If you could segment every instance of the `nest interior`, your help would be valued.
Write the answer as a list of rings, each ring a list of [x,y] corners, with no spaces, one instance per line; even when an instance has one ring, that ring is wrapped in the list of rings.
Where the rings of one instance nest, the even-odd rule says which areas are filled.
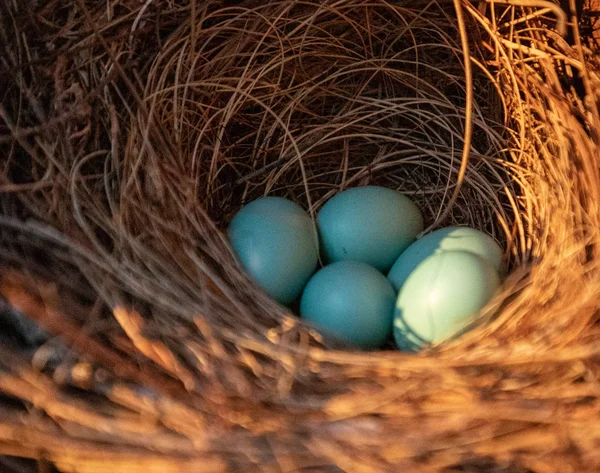
[[[276,472],[556,472],[600,470],[600,372],[597,322],[600,305],[600,113],[600,68],[592,39],[579,34],[575,7],[564,11],[552,2],[517,0],[497,2],[380,0],[306,1],[36,1],[30,6],[11,0],[0,6],[2,100],[0,106],[0,249],[3,334],[0,343],[0,453],[36,459],[40,471],[89,472],[269,471]],[[363,353],[336,346],[261,293],[237,267],[222,231],[243,203],[266,194],[289,197],[314,214],[328,198],[347,187],[379,184],[409,194],[423,211],[429,229],[450,224],[470,224],[495,236],[506,248],[505,267],[510,274],[500,294],[482,314],[480,327],[458,340],[412,356],[391,350]]]

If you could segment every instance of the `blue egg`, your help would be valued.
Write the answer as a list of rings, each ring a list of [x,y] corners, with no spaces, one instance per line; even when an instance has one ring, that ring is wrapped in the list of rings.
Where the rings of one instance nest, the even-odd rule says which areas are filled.
[[[488,261],[496,271],[500,271],[503,253],[501,248],[492,237],[478,230],[467,227],[449,227],[436,230],[422,237],[410,245],[398,258],[387,275],[394,287],[398,291],[415,268],[425,259],[442,251],[454,250],[467,251],[478,255]]]
[[[233,249],[239,261],[250,277],[262,287],[268,295],[284,305],[292,301],[301,293],[304,286],[316,268],[318,260],[318,246],[313,222],[309,215],[298,205],[286,199],[278,197],[264,197],[251,202],[242,208],[233,218],[228,229],[228,235]]]
[[[369,186],[349,189],[335,196],[324,205],[318,214],[317,220],[323,256],[329,262],[348,260],[364,262],[381,271],[387,271],[398,257],[414,240],[423,229],[423,218],[418,208],[409,198],[398,192],[384,187]]]
[[[340,261],[327,266],[316,273],[309,281],[301,297],[300,310],[302,317],[333,337],[361,348],[375,348],[381,346],[391,334],[396,294],[388,280],[378,271],[365,263],[349,261]]]
[[[394,337],[399,348],[406,351],[415,351],[424,346],[445,341],[459,334],[469,326],[482,309],[492,298],[500,285],[500,278],[492,265],[476,254],[463,251],[445,251],[426,258],[409,276],[400,291],[396,304],[394,319]]]

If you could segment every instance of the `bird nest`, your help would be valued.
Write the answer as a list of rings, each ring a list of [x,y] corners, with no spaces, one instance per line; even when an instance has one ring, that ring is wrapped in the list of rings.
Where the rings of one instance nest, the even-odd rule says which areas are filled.
[[[564,11],[550,1],[383,0],[105,1],[9,0],[0,6],[2,101],[0,107],[0,254],[4,320],[0,348],[0,449],[5,467],[81,473],[188,472],[486,472],[539,473],[600,470],[600,410],[600,206],[600,67],[591,35],[583,34],[586,12]],[[457,340],[411,355],[392,349],[360,353],[332,343],[262,293],[238,268],[222,231],[242,204],[266,194],[288,197],[314,215],[328,198],[348,187],[368,184],[388,186],[412,197],[422,211],[428,228],[465,223],[493,235],[504,246],[507,278],[499,295],[484,310],[475,329]],[[34,459],[36,463],[16,463],[15,457]]]

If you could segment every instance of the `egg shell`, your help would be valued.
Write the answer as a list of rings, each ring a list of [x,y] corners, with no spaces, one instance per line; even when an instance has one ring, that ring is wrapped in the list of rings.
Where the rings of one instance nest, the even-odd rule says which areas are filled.
[[[417,206],[406,196],[392,189],[374,186],[367,186],[348,189],[333,197],[322,207],[317,217],[322,253],[326,261],[331,262],[350,260],[366,263],[381,271],[387,271],[398,257],[414,240],[423,229],[423,218]]]
[[[391,335],[396,295],[389,281],[376,269],[364,263],[351,261],[340,261],[327,266],[316,273],[309,281],[302,295],[300,303],[300,312],[303,318],[324,332],[339,340],[358,347],[367,349],[381,346]]]
[[[476,254],[462,251],[445,251],[427,258],[412,272],[401,289],[396,304],[394,319],[394,337],[399,348],[406,351],[415,351],[425,345],[443,342],[455,336],[468,327],[486,304],[491,300],[500,285],[500,278],[491,264]]]
[[[307,281],[314,272],[318,261],[318,243],[312,219],[299,205],[280,197],[265,197],[253,201],[243,207],[233,218],[228,229],[229,240],[240,263],[251,278],[273,298],[282,304],[286,304],[298,297]]]
[[[493,238],[485,233],[470,227],[449,227],[436,230],[420,238],[410,245],[398,258],[390,270],[388,276],[394,287],[398,291],[415,268],[428,257],[443,251],[455,250],[471,252],[480,256],[489,262],[496,271],[500,271],[503,253],[500,247]]]

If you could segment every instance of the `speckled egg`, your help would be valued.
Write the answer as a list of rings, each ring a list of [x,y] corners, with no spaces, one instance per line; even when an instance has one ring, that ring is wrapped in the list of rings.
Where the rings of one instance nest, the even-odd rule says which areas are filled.
[[[439,229],[421,237],[409,246],[398,258],[389,272],[388,277],[396,289],[399,290],[413,270],[425,259],[442,251],[457,250],[470,252],[480,256],[489,262],[496,271],[500,271],[503,253],[501,248],[492,237],[478,230],[468,227],[449,227]]]
[[[228,229],[229,240],[238,260],[249,276],[273,298],[283,304],[289,303],[299,295],[316,268],[318,260],[318,246],[315,227],[311,218],[299,205],[280,197],[264,197],[251,202],[243,207],[233,218]]]
[[[423,229],[423,218],[417,206],[406,196],[392,189],[374,186],[367,186],[348,189],[335,196],[324,205],[318,214],[317,221],[319,230],[322,253],[326,261],[333,262],[348,260],[358,261],[368,264],[381,271],[387,271],[398,257],[414,240]]]
[[[424,346],[445,341],[459,334],[471,324],[484,306],[491,300],[500,285],[500,278],[492,265],[481,257],[471,252],[457,251],[447,251],[432,255],[423,261],[409,276],[401,289],[396,302],[394,321],[394,337],[399,348],[406,351],[415,351]]]
[[[391,334],[396,294],[389,281],[376,269],[364,263],[351,261],[340,261],[327,266],[316,273],[309,281],[301,297],[300,310],[302,317],[325,333],[339,340],[363,349],[376,348],[382,345]]]

